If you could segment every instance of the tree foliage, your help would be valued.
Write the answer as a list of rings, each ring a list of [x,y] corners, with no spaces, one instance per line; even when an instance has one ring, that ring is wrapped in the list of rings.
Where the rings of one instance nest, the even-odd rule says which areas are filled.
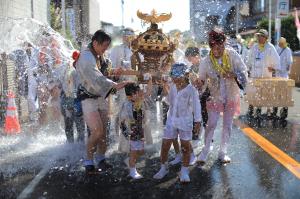
[[[55,4],[54,0],[53,2],[52,0],[50,3],[50,17],[51,15],[50,24],[51,28],[53,28],[53,29],[61,34],[62,34],[62,19],[61,4]],[[78,44],[74,39],[71,34],[70,30],[68,29],[66,29],[64,34],[63,36],[68,40],[70,40],[73,46],[78,49]]]
[[[290,47],[293,51],[298,50],[300,49],[300,42],[297,37],[297,30],[294,22],[294,18],[293,16],[289,16],[287,17],[282,19],[281,26],[281,36],[286,38],[288,43],[289,43]]]
[[[50,25],[55,31],[60,32],[61,32],[62,28],[61,17],[61,10],[60,8],[55,6],[55,5],[51,0],[50,7],[50,14],[51,18],[50,21]]]

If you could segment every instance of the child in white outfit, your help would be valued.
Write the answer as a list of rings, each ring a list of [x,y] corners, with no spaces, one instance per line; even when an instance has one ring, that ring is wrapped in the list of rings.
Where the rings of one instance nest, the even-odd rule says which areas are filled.
[[[198,91],[193,85],[189,83],[188,68],[185,64],[181,63],[176,63],[172,65],[170,74],[173,83],[171,84],[169,89],[166,84],[164,89],[169,91],[166,102],[169,103],[169,108],[166,125],[164,132],[161,151],[161,168],[158,173],[153,176],[156,179],[162,179],[168,172],[167,164],[168,154],[169,150],[174,139],[180,138],[182,154],[183,154],[182,161],[182,165],[180,175],[180,182],[190,182],[188,166],[189,166],[190,156],[191,151],[190,142],[192,140],[193,120],[196,124],[196,128],[200,129],[201,115],[201,107],[199,99]]]
[[[129,146],[130,150],[129,155],[129,168],[130,170],[129,175],[134,179],[139,179],[143,176],[139,174],[136,169],[136,162],[139,157],[144,153],[144,126],[143,121],[145,117],[145,106],[144,99],[151,94],[152,81],[150,77],[147,89],[147,93],[143,93],[138,84],[132,83],[125,86],[125,91],[127,98],[122,105],[119,116],[120,120],[120,126],[122,134],[125,138],[129,140]]]

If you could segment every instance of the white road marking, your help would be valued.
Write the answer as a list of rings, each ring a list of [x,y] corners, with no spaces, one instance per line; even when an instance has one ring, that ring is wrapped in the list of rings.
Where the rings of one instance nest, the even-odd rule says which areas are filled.
[[[21,193],[17,198],[18,199],[24,199],[28,197],[34,190],[35,188],[43,177],[45,176],[51,167],[49,166],[47,166],[43,168],[35,177],[27,186]]]

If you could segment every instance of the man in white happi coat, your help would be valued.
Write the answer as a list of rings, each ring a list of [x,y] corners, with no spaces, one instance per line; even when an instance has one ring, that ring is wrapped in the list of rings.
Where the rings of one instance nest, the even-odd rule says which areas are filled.
[[[93,36],[91,42],[86,49],[82,50],[76,64],[76,68],[80,77],[81,86],[79,86],[77,97],[82,100],[82,107],[84,119],[88,126],[91,133],[87,141],[87,156],[84,165],[87,173],[92,174],[100,170],[98,169],[104,170],[112,168],[110,164],[105,161],[105,153],[107,148],[106,137],[106,133],[107,129],[109,104],[108,103],[107,98],[109,94],[121,89],[129,82],[116,83],[109,79],[109,75],[114,73],[118,75],[118,69],[110,69],[108,61],[104,56],[104,54],[111,42],[111,38],[108,34],[101,30],[97,30]],[[98,166],[97,170],[94,165],[94,156]]]
[[[268,34],[267,30],[263,29],[260,29],[256,34],[257,39],[258,43],[254,44],[252,48],[250,50],[249,57],[246,64],[250,69],[250,78],[268,78],[274,76],[275,72],[275,71],[280,69],[280,59],[278,54],[275,48],[268,40]],[[248,116],[252,116],[254,112],[254,107],[250,104],[248,110]],[[256,117],[260,117],[261,115],[261,107],[256,108]]]
[[[277,71],[276,69],[276,77],[280,77],[288,79],[291,67],[293,61],[292,52],[290,48],[287,45],[286,39],[283,37],[282,37],[279,39],[278,46],[276,46],[276,49],[280,57],[280,67]],[[284,119],[287,117],[288,111],[288,107],[283,107],[280,112],[280,116],[283,120]],[[276,115],[278,110],[277,106],[276,108],[275,106],[273,110],[273,115]]]
[[[280,60],[280,66],[278,70],[276,70],[276,77],[288,78],[289,76],[290,71],[293,60],[292,53],[291,49],[287,46],[287,42],[285,38],[283,37],[282,37],[279,39],[278,46],[276,46],[277,53],[279,54]]]

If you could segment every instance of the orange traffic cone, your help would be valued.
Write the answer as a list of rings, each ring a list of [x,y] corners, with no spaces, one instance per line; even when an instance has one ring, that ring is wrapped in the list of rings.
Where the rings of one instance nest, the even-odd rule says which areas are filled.
[[[8,94],[8,103],[7,108],[5,121],[5,125],[4,132],[7,134],[16,134],[21,132],[21,130],[18,118],[17,108],[15,102],[15,96],[13,92],[11,91],[9,91]]]

